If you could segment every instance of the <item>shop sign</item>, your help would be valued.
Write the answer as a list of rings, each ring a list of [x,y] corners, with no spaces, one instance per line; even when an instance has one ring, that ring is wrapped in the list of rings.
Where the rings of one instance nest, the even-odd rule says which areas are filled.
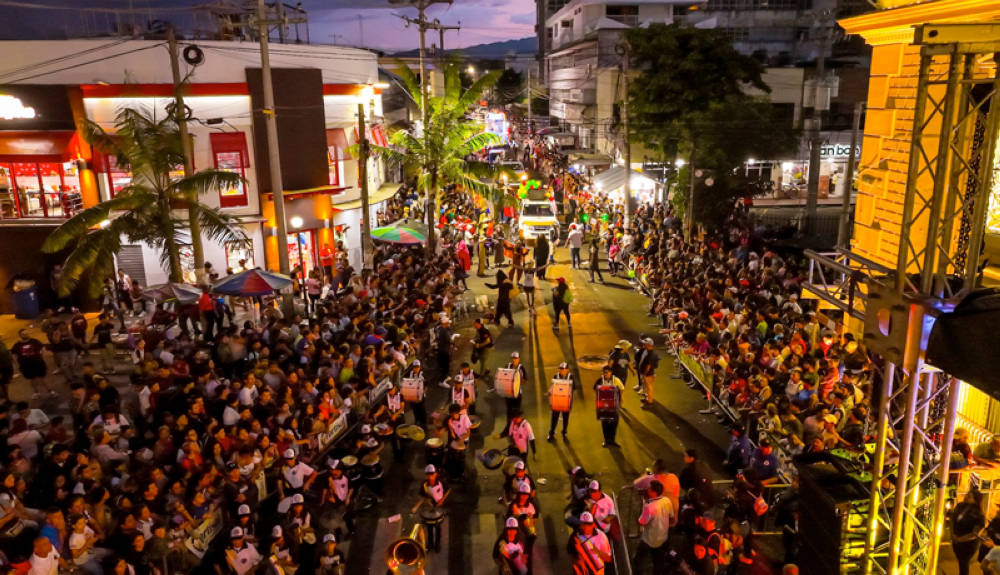
[[[30,119],[35,118],[36,114],[34,108],[24,106],[21,100],[13,96],[0,94],[0,119],[6,120],[23,119]]]
[[[821,158],[826,159],[837,159],[841,158],[845,159],[849,157],[851,148],[849,144],[827,144],[822,146],[821,151]],[[856,157],[860,157],[861,151],[860,146],[855,147]]]

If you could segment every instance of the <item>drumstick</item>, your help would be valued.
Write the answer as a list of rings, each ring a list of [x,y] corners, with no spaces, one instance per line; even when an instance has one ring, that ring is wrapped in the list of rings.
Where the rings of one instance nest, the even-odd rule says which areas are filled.
[[[421,498],[413,508],[412,508],[410,513],[411,515],[417,512],[418,509],[424,504],[425,500],[424,498]]]

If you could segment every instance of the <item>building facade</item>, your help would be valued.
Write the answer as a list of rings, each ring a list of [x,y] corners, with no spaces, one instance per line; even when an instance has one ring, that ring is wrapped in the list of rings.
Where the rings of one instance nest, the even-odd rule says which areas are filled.
[[[263,107],[259,50],[256,43],[213,41],[182,42],[181,50],[196,45],[205,59],[199,66],[180,65],[190,84],[185,89],[185,103],[190,109],[195,169],[216,168],[241,173],[246,183],[236,188],[202,196],[202,202],[239,218],[252,246],[245,250],[204,239],[205,259],[220,271],[258,266],[277,270],[278,249],[288,249],[292,266],[316,267],[318,251],[337,237],[345,239],[353,253],[360,245],[360,210],[338,208],[339,203],[351,206],[360,195],[359,166],[347,149],[357,141],[358,105],[362,106],[370,127],[366,135],[377,141],[385,141],[376,54],[364,50],[332,46],[284,45],[272,47],[271,58],[285,204],[290,237],[276,238]],[[0,232],[0,283],[19,273],[41,280],[59,257],[37,257],[45,237],[65,219],[118,193],[132,177],[111,158],[89,148],[76,130],[85,118],[113,131],[115,114],[122,106],[143,108],[163,118],[174,98],[169,55],[164,42],[154,40],[104,41],[0,42],[6,69],[0,70]],[[126,245],[117,264],[145,286],[167,281],[158,254],[147,245]],[[385,165],[370,160],[368,188],[375,196],[386,181]],[[182,250],[188,269],[193,264],[189,247]],[[4,311],[4,296],[0,295],[0,311]]]

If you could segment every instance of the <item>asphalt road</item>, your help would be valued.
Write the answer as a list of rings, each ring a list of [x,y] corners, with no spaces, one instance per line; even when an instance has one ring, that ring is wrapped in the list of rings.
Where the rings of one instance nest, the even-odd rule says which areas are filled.
[[[538,498],[543,518],[533,564],[535,575],[571,572],[571,563],[564,550],[570,530],[562,518],[569,492],[568,470],[580,464],[611,493],[638,477],[657,458],[663,458],[674,471],[682,468],[684,448],[698,448],[704,460],[715,468],[722,459],[728,436],[713,416],[698,414],[705,406],[705,399],[672,377],[673,361],[661,348],[662,339],[647,312],[648,299],[619,278],[605,277],[607,284],[588,283],[589,273],[569,268],[567,249],[557,249],[557,264],[547,269],[548,278],[566,277],[575,296],[571,308],[573,327],[554,329],[551,290],[555,282],[543,281],[536,293],[545,296],[544,307],[539,299],[534,317],[515,305],[515,327],[491,327],[496,344],[488,368],[504,367],[511,353],[518,350],[529,373],[522,408],[537,437],[538,457],[528,464],[538,484]],[[485,574],[498,572],[491,558],[492,546],[498,536],[503,510],[498,502],[502,481],[501,471],[488,471],[472,457],[472,451],[505,447],[507,441],[495,438],[506,422],[503,398],[484,392],[491,382],[478,385],[477,414],[483,419],[470,444],[466,484],[454,486],[443,531],[442,552],[428,554],[427,575]],[[384,573],[384,550],[402,531],[407,533],[420,518],[409,511],[417,501],[425,463],[423,446],[409,446],[404,462],[387,467],[384,501],[376,510],[359,518],[357,535],[350,544],[349,573]],[[592,386],[601,373],[593,355],[604,359],[620,338],[636,342],[642,333],[654,334],[661,359],[652,409],[641,409],[638,395],[631,390],[635,377],[629,376],[618,437],[621,448],[602,449],[601,427],[595,416]],[[546,440],[551,413],[544,393],[559,363],[568,362],[582,387],[574,399],[567,439]],[[433,384],[429,385],[428,412],[445,404],[447,391]],[[461,361],[468,361],[471,329],[465,329],[458,341],[465,345],[454,357],[453,374]],[[473,294],[490,293],[480,278],[469,279]],[[399,513],[401,517],[391,524],[387,519]]]

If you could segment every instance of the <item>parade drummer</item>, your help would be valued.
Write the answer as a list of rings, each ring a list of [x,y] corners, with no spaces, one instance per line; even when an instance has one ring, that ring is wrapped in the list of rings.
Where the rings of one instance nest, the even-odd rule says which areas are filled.
[[[519,526],[517,519],[510,517],[505,521],[505,529],[496,542],[493,554],[494,559],[501,567],[501,572],[516,575],[528,575],[530,558],[526,550],[526,542]]]
[[[470,399],[467,406],[467,413],[474,416],[476,412],[475,400],[476,402],[476,389],[477,377],[471,368],[469,362],[463,362],[459,372],[455,377],[456,383],[460,378],[464,384],[464,388]],[[453,401],[455,399],[453,395]]]
[[[350,538],[354,531],[352,498],[354,493],[354,488],[350,479],[344,471],[344,463],[337,459],[328,461],[329,471],[327,478],[327,484],[323,491],[321,499],[323,507],[322,522],[328,531],[339,535],[342,526],[345,530],[344,539]]]
[[[427,421],[427,415],[423,397],[420,401],[412,401],[408,402],[413,413],[414,419],[414,424],[426,427]],[[424,389],[426,389],[426,383],[422,368],[422,364],[420,360],[413,360],[409,373],[405,378],[420,380],[423,384]]]
[[[453,378],[454,384],[451,390],[451,396],[450,400],[451,404],[458,407],[463,415],[469,414],[473,405],[472,393],[470,391],[466,378],[460,373]]]
[[[512,417],[513,410],[520,410],[522,401],[523,392],[523,388],[527,381],[527,370],[521,362],[519,352],[514,351],[511,355],[511,359],[505,368],[515,370],[518,372],[521,385],[518,389],[515,397],[506,397],[507,418],[509,422]]]
[[[567,553],[574,558],[574,573],[585,573],[589,575],[605,575],[605,565],[612,560],[611,547],[608,537],[603,531],[596,529],[594,516],[590,512],[585,512],[581,515],[579,525],[571,536],[567,546]]]
[[[570,410],[561,412],[553,410],[551,412],[550,429],[547,438],[550,442],[553,440],[559,418],[562,417],[562,436],[566,439],[570,414]],[[568,363],[563,362],[559,365],[557,373],[553,377],[553,384],[557,380],[569,380],[572,384],[571,393],[575,392],[578,386],[574,376],[570,372]],[[551,396],[552,390],[551,384],[547,395]]]
[[[316,470],[303,462],[297,461],[296,453],[291,449],[287,449],[283,455],[284,461],[281,467],[281,479],[278,483],[279,499],[279,513],[285,513],[291,505],[292,497],[297,494],[305,494],[317,476]]]
[[[421,504],[428,505],[432,511],[421,515],[427,530],[427,550],[433,549],[440,552],[441,540],[441,524],[444,519],[441,508],[445,503],[450,492],[441,478],[435,466],[431,464],[425,467],[426,480],[423,484]]]
[[[530,423],[523,416],[520,410],[515,410],[512,414],[508,424],[498,437],[501,438],[505,437],[509,439],[510,444],[508,450],[509,455],[518,456],[525,459],[531,450],[533,457],[537,461],[537,447],[535,443],[535,438]]]
[[[472,426],[470,419],[457,404],[452,404],[449,408],[449,416],[445,426],[448,437],[448,450],[450,458],[453,462],[454,467],[448,470],[453,480],[464,477],[464,457]]]
[[[394,384],[388,391],[385,397],[385,401],[378,409],[375,415],[375,420],[381,420],[383,424],[388,426],[391,431],[389,435],[389,439],[392,445],[394,457],[394,461],[399,462],[403,461],[404,445],[400,437],[395,433],[398,427],[405,422],[404,413],[406,403],[399,389]]]
[[[518,519],[521,528],[526,541],[526,552],[530,555],[534,543],[537,538],[537,530],[536,525],[539,515],[539,509],[537,504],[531,494],[531,487],[526,484],[522,484],[519,488],[518,493],[508,507],[506,516]]]
[[[597,381],[594,386],[596,401],[598,403],[597,416],[601,423],[604,440],[603,447],[618,446],[616,439],[617,428],[619,424],[621,399],[625,388],[623,382],[612,373],[614,369],[610,364],[602,367],[602,375]],[[602,404],[602,400],[606,393],[615,394],[616,400],[608,404]]]
[[[514,463],[514,473],[509,479],[505,488],[508,498],[511,499],[517,494],[521,492],[522,486],[527,485],[530,489],[531,498],[535,498],[536,489],[534,481],[527,473],[525,463],[519,460]]]

